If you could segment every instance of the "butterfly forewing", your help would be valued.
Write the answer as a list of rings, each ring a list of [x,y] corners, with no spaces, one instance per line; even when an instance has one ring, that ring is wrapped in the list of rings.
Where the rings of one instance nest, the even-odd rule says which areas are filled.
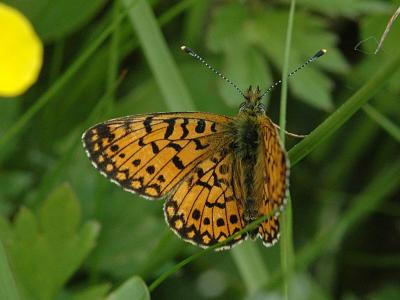
[[[105,176],[125,189],[152,198],[158,198],[166,195],[194,169],[196,165],[206,158],[217,148],[224,136],[223,132],[224,124],[230,121],[230,118],[213,114],[193,112],[195,113],[160,113],[134,116],[116,119],[96,125],[88,130],[83,136],[83,143],[89,157],[94,165]]]

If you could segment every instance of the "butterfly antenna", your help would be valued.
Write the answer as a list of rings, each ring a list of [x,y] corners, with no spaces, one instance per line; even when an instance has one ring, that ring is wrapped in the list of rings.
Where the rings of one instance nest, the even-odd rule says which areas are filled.
[[[210,65],[200,56],[196,53],[190,48],[184,45],[179,48],[183,51],[199,61],[209,69],[221,78],[227,82],[232,86],[245,98],[247,97],[245,95],[238,86],[229,79],[226,77],[219,71]]]
[[[321,49],[311,57],[305,62],[296,69],[289,73],[287,77],[288,78],[289,78],[299,71],[312,62],[313,62],[320,57],[324,55],[327,51],[326,49]],[[276,82],[265,91],[261,96],[261,98],[263,97],[270,92],[275,88],[281,84],[282,84],[282,80],[280,80]]]

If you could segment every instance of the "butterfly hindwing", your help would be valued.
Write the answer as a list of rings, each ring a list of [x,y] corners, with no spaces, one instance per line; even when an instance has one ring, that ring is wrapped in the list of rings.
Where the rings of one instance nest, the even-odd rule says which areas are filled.
[[[270,246],[276,243],[279,238],[279,220],[278,216],[281,210],[283,209],[287,199],[289,180],[289,162],[285,151],[281,145],[277,131],[270,120],[266,119],[262,127],[263,139],[262,156],[264,160],[263,176],[264,183],[263,199],[260,208],[260,215],[270,215],[271,217],[259,225],[259,235],[265,245]]]
[[[208,247],[225,240],[230,236],[245,227],[245,223],[243,219],[243,209],[242,202],[235,195],[232,169],[234,164],[233,159],[233,153],[229,152],[227,148],[223,148],[219,151],[214,153],[209,157],[198,165],[194,171],[169,197],[164,207],[166,219],[171,228],[183,239],[202,247]],[[244,239],[247,235],[243,235],[224,245],[221,249],[225,249],[238,242]]]
[[[280,236],[279,227],[279,217],[277,216],[272,216],[265,221],[260,224],[258,228],[258,235],[262,240],[264,245],[268,247],[273,246],[278,240]]]
[[[140,115],[115,119],[94,126],[84,133],[83,138],[84,146],[92,163],[102,174],[128,191],[135,192],[150,198],[159,198],[166,195],[193,170],[198,163],[206,158],[218,145],[223,138],[223,132],[224,124],[230,121],[228,117],[207,113],[194,112],[192,113],[160,113]]]

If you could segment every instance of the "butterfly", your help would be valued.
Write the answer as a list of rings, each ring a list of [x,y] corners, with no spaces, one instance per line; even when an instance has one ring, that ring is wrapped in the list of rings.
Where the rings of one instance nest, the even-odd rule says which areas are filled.
[[[188,112],[154,113],[117,118],[95,125],[84,133],[82,138],[84,147],[91,162],[104,176],[127,191],[135,193],[149,199],[165,198],[164,213],[168,226],[182,239],[204,248],[209,247],[225,240],[261,216],[270,215],[258,228],[236,237],[218,249],[227,249],[245,239],[259,237],[265,246],[275,245],[279,238],[279,211],[283,209],[288,193],[289,179],[289,162],[285,149],[282,147],[276,127],[267,116],[260,89],[254,89],[250,87],[244,94],[245,101],[240,105],[238,116],[233,117],[201,112]]]

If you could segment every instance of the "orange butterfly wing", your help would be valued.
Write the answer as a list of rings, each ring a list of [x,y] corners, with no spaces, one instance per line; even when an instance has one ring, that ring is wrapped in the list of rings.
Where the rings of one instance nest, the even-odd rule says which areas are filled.
[[[275,244],[279,238],[279,220],[278,216],[281,209],[282,211],[286,203],[289,185],[289,161],[286,152],[280,142],[278,133],[271,121],[266,117],[262,127],[263,139],[263,151],[262,155],[264,159],[264,166],[263,170],[264,174],[264,194],[262,203],[260,207],[260,215],[272,215],[269,219],[260,224],[258,233],[263,242],[267,247]]]
[[[229,147],[232,136],[226,133],[227,124],[234,122],[232,118],[208,113],[192,112],[190,113],[160,113],[132,116],[112,120],[93,126],[82,137],[85,149],[94,166],[105,176],[128,191],[135,192],[152,199],[168,196],[164,208],[166,219],[172,230],[185,240],[203,247],[208,247],[224,240],[245,227],[243,190],[240,185],[240,175],[235,168],[235,155]],[[287,192],[289,167],[285,152],[280,144],[277,132],[270,120],[266,117],[262,124],[263,140],[263,180],[263,200],[259,210],[259,215],[270,214],[278,208],[283,208]],[[279,221],[276,214],[259,225],[258,234],[266,246],[274,244],[279,237]],[[225,249],[248,237],[246,233],[218,249]]]
[[[233,170],[234,162],[232,153],[229,148],[223,148],[209,157],[198,165],[194,171],[170,196],[166,202],[164,208],[166,219],[173,231],[185,240],[204,248],[208,247],[225,240],[230,236],[245,227],[245,222],[243,218],[243,210],[242,203],[238,197],[238,191],[235,190],[236,185]],[[246,238],[247,233],[234,239],[218,249],[219,250],[226,249]]]
[[[101,173],[112,181],[128,191],[135,192],[149,198],[159,198],[165,196],[193,170],[195,166],[212,153],[223,139],[223,124],[232,121],[227,117],[208,113],[193,112],[189,113],[159,113],[131,116],[111,120],[94,126],[84,133],[82,140],[87,153],[92,163]]]

